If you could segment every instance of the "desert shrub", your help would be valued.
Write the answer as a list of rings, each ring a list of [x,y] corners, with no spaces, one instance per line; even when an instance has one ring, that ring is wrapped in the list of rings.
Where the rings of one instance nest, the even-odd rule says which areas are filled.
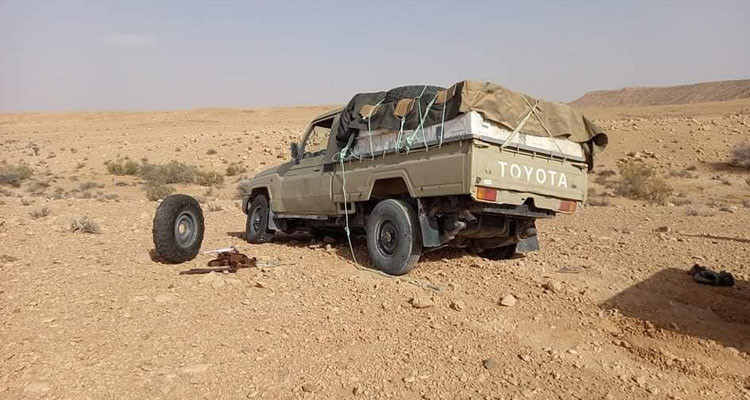
[[[682,169],[684,170],[673,170],[669,173],[670,177],[686,178],[695,178],[695,177],[691,172],[686,169]]]
[[[226,170],[226,175],[229,176],[233,176],[241,174],[247,172],[247,170],[243,165],[236,163],[230,163]]]
[[[101,232],[99,225],[92,219],[85,215],[84,217],[72,220],[70,228],[71,232],[97,234]]]
[[[165,164],[152,164],[145,161],[140,168],[138,174],[140,178],[145,180],[151,185],[177,184],[184,183],[191,183],[195,182],[196,176],[198,169],[197,167],[173,160]]]
[[[589,206],[598,207],[606,207],[611,205],[611,203],[608,198],[604,197],[592,197],[587,199],[587,203]]]
[[[13,192],[5,188],[1,187],[0,188],[0,195],[6,196],[10,197],[13,196]]]
[[[209,212],[223,211],[224,207],[217,203],[210,203],[212,204],[208,204],[207,208]]]
[[[79,184],[79,188],[81,191],[85,191],[96,188],[98,185],[97,183],[89,181],[90,182],[87,182]]]
[[[736,167],[750,169],[750,142],[745,142],[747,143],[736,144],[730,152],[730,158],[729,162],[731,165]]]
[[[51,215],[51,210],[47,207],[46,206],[42,208],[37,210],[34,210],[30,212],[30,216],[34,219],[42,218]]]
[[[692,199],[684,197],[675,197],[677,198],[673,198],[671,202],[676,205],[679,206],[687,205],[692,204],[694,203]]]
[[[659,204],[664,204],[672,193],[672,188],[664,179],[658,176],[653,168],[641,162],[633,161],[625,161],[618,164],[620,179],[615,188],[616,192],[620,195],[631,198],[647,200]]]
[[[44,191],[45,190],[50,187],[50,183],[45,181],[39,181],[35,180],[31,182],[26,186],[25,190],[30,193],[39,193]]]
[[[151,201],[157,201],[162,199],[174,193],[175,189],[171,186],[160,184],[153,184],[146,187],[146,197]]]
[[[108,171],[111,174],[120,176],[129,175],[134,175],[138,174],[139,170],[139,165],[136,161],[128,159],[119,159],[115,161],[108,161],[105,163]]]
[[[241,180],[237,186],[237,198],[241,199],[242,198],[251,194],[250,181],[251,180]]]
[[[21,204],[24,206],[29,206],[33,204],[35,202],[30,198],[25,197],[21,198]]]
[[[196,183],[202,186],[209,186],[222,184],[224,180],[224,176],[217,172],[213,171],[199,171],[196,175]]]
[[[31,176],[33,172],[31,168],[26,165],[21,164],[19,165],[12,165],[0,164],[0,185],[4,185],[16,187],[19,187],[22,182],[27,179]]]

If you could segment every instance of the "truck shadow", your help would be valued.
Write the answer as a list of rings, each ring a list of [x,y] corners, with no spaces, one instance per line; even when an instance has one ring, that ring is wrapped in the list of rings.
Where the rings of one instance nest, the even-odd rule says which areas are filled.
[[[730,346],[746,353],[750,353],[750,282],[736,279],[734,287],[716,287],[697,284],[683,269],[669,268],[658,272],[643,281],[624,290],[601,304],[604,309],[615,309],[625,316],[651,322],[656,327],[699,338],[713,340],[725,346]]]

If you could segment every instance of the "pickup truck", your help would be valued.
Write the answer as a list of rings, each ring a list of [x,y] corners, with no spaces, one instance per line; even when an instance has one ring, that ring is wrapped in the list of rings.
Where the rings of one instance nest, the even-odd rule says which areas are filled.
[[[498,129],[474,112],[462,114],[450,128],[446,122],[423,135],[424,146],[420,141],[405,151],[373,151],[372,139],[380,135],[382,144],[386,135],[401,132],[360,132],[356,144],[349,143],[348,154],[336,137],[344,109],[337,109],[318,116],[310,124],[299,143],[291,143],[289,161],[256,174],[248,184],[249,194],[243,198],[242,211],[247,214],[246,238],[251,244],[271,241],[276,230],[288,233],[304,229],[314,234],[324,234],[336,230],[365,235],[370,260],[377,269],[392,275],[406,274],[415,266],[422,252],[449,246],[463,248],[491,259],[506,259],[517,253],[539,250],[535,220],[574,212],[586,201],[588,164],[579,143],[561,149],[564,140],[537,136],[526,140],[507,139],[520,133],[505,129],[505,140],[496,141],[489,136],[461,134],[462,129]],[[455,131],[453,140],[444,140],[451,128]],[[442,139],[431,146],[427,139]]]

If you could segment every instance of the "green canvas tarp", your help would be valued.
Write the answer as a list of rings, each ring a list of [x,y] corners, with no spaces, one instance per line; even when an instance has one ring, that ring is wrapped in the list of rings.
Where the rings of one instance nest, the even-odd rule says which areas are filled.
[[[431,126],[453,118],[459,114],[475,111],[485,119],[513,131],[523,122],[520,132],[531,135],[564,138],[582,145],[589,161],[589,167],[593,167],[593,155],[607,147],[608,140],[606,134],[579,111],[565,104],[536,99],[523,93],[513,91],[494,83],[466,80],[457,83],[446,89],[438,87],[418,85],[393,89],[389,91],[356,94],[343,110],[336,138],[342,147],[354,135],[361,131],[381,129],[398,130],[413,130],[421,126]]]

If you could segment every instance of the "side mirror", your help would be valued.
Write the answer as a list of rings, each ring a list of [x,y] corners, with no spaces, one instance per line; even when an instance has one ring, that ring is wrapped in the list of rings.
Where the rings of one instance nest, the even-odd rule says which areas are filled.
[[[299,144],[296,142],[292,142],[290,145],[290,150],[291,156],[294,161],[295,165],[299,163]]]

